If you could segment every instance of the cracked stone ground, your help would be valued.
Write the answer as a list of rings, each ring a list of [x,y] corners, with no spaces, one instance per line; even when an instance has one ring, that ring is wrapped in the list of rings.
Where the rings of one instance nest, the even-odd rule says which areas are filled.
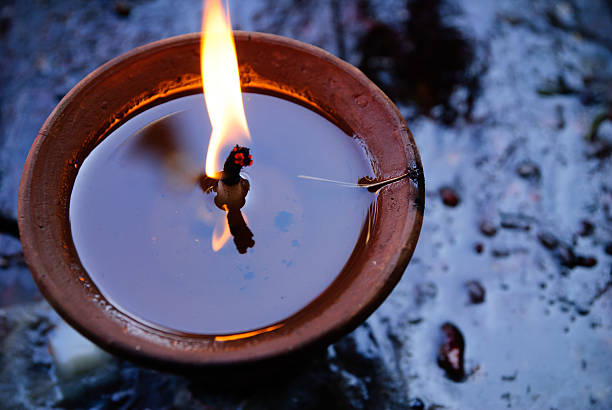
[[[106,61],[137,46],[166,37],[199,30],[201,4],[199,0],[174,2],[166,0],[31,2],[4,0],[0,6],[0,344],[0,399],[5,407],[186,408],[447,408],[612,409],[612,277],[612,108],[612,12],[607,1],[460,0],[436,1],[265,0],[232,2],[232,17],[235,28],[278,33],[318,45],[355,64],[386,91],[400,107],[414,135],[423,160],[427,190],[424,222],[417,250],[400,283],[384,304],[363,324],[282,384],[220,393],[191,378],[152,371],[115,359],[76,380],[63,380],[48,352],[49,337],[60,320],[36,290],[23,259],[15,225],[18,184],[23,162],[39,128],[62,96],[88,73]],[[465,342],[465,370],[457,381],[437,364],[444,322],[451,322],[461,333]]]

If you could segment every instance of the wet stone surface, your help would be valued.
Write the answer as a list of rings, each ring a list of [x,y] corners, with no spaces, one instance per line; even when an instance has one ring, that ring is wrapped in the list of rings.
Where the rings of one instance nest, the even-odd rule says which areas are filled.
[[[45,119],[57,103],[80,79],[107,60],[144,43],[200,29],[200,0],[164,1],[25,2],[6,0],[0,4],[0,310],[0,400],[6,408],[323,408],[394,408],[430,409],[501,408],[612,409],[611,339],[612,335],[612,118],[612,12],[607,1],[452,0],[429,2],[418,0],[359,1],[283,0],[232,1],[232,17],[235,28],[277,33],[318,45],[362,68],[389,93],[407,119],[422,156],[427,186],[424,223],[417,249],[400,283],[381,307],[360,327],[309,362],[305,370],[279,384],[222,392],[192,378],[149,370],[115,359],[74,379],[62,380],[48,351],[49,338],[60,320],[38,293],[23,261],[15,227],[19,176],[28,150]],[[441,327],[449,321],[463,334],[465,377],[457,384],[438,363]],[[450,207],[440,195],[449,186],[458,200]],[[478,287],[465,287],[471,280],[487,291],[479,304]]]

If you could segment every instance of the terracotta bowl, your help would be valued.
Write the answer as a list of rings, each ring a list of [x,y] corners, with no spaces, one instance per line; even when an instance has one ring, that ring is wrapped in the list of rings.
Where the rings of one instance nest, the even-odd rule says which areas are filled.
[[[201,92],[199,33],[179,36],[142,46],[112,60],[88,75],[68,93],[47,119],[30,150],[22,175],[19,194],[19,224],[24,252],[35,281],[46,298],[65,320],[85,336],[107,351],[150,366],[175,369],[187,367],[225,367],[238,364],[250,364],[280,357],[291,357],[292,353],[333,342],[359,325],[380,305],[400,279],[416,246],[421,226],[424,201],[424,185],[421,162],[412,136],[404,120],[392,102],[356,68],[318,48],[279,36],[236,31],[235,37],[243,91],[273,94],[302,104],[322,114],[349,133],[358,135],[367,147],[376,179],[390,178],[412,171],[416,177],[390,184],[381,189],[377,198],[377,214],[368,244],[354,252],[344,269],[324,293],[274,331],[228,339],[211,336],[176,334],[154,329],[120,312],[104,299],[81,264],[72,239],[69,217],[70,196],[79,166],[96,145],[118,126],[136,114],[156,104],[187,94]]]

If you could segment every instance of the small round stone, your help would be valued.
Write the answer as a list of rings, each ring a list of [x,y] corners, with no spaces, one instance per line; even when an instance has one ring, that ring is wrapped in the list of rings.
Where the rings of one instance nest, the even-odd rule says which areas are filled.
[[[425,405],[423,401],[419,398],[412,398],[414,399],[410,399],[408,403],[408,409],[411,410],[423,410],[425,409]]]
[[[483,235],[491,237],[495,235],[497,232],[497,228],[492,222],[485,220],[480,223],[479,227],[480,231]]]
[[[458,195],[455,190],[449,187],[442,187],[439,192],[442,200],[443,204],[449,207],[455,207],[460,203],[460,199]]]

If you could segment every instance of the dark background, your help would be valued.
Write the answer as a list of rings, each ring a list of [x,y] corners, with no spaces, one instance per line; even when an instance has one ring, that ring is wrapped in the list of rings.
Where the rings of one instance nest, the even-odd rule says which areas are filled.
[[[41,125],[57,103],[85,75],[108,60],[139,45],[170,36],[199,30],[202,5],[199,0],[63,1],[0,1],[0,346],[0,403],[6,408],[61,407],[128,408],[423,408],[468,409],[473,408],[612,409],[612,285],[612,180],[610,157],[612,153],[612,7],[609,1],[365,0],[271,0],[231,1],[234,28],[277,33],[318,45],[359,67],[397,103],[408,122],[422,155],[427,191],[424,223],[416,253],[393,294],[365,323],[282,383],[220,392],[195,379],[146,370],[113,358],[75,379],[61,377],[47,348],[59,319],[37,292],[23,259],[16,226],[17,187],[25,157]],[[452,321],[465,337],[466,380],[452,382],[435,361],[441,341],[441,324]]]

